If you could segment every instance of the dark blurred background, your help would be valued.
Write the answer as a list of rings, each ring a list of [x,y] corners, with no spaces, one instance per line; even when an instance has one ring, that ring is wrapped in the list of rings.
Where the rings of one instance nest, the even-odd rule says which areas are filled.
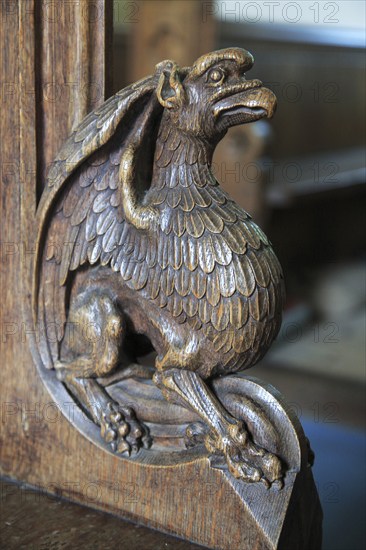
[[[365,218],[364,214],[365,180],[365,5],[363,1],[312,2],[256,1],[134,1],[114,0],[114,43],[113,92],[153,71],[154,65],[163,59],[174,59],[182,66],[191,64],[198,56],[211,50],[231,46],[245,47],[254,55],[256,63],[249,77],[259,78],[276,92],[279,107],[273,121],[260,121],[252,125],[231,129],[214,156],[214,168],[217,178],[232,196],[264,227],[284,268],[287,291],[287,301],[283,324],[278,340],[261,364],[251,374],[273,383],[285,396],[300,418],[316,454],[314,472],[324,512],[324,550],[357,550],[365,547],[365,442],[364,438],[365,374]]]

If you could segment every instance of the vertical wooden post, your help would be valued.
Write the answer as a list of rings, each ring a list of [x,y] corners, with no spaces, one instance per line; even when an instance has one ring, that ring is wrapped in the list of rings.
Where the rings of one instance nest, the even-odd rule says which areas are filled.
[[[86,439],[95,427],[88,427],[85,415],[86,437],[82,437],[63,416],[42,385],[28,348],[28,337],[37,338],[37,327],[32,326],[27,307],[29,298],[37,200],[44,186],[47,169],[64,139],[89,111],[102,103],[108,93],[108,57],[107,36],[111,36],[111,0],[2,0],[0,28],[2,40],[0,68],[3,86],[0,123],[2,152],[1,163],[2,184],[0,212],[2,223],[0,269],[1,326],[1,388],[4,395],[1,406],[0,474],[30,483],[45,491],[62,495],[95,507],[117,512],[126,517],[216,548],[274,548],[280,536],[280,522],[291,497],[291,491],[273,492],[268,500],[270,513],[264,508],[259,487],[242,485],[225,470],[211,468],[206,457],[193,454],[186,463],[169,463],[162,469],[160,464],[132,462],[107,453]],[[146,60],[147,66],[131,59],[131,67],[138,67],[140,73],[133,74],[133,79],[151,71],[153,64],[164,56],[158,40],[165,36],[168,54],[184,65],[211,47],[202,30],[198,2],[180,2],[178,11],[171,11],[178,3],[154,2],[145,4],[147,10],[160,8],[161,23],[150,32],[149,10],[141,21],[146,29],[146,40],[135,44],[141,60],[148,51],[152,57]],[[286,441],[291,431],[294,442],[294,468],[289,472],[293,477],[303,466],[306,444],[304,436],[282,407],[275,433],[283,427],[283,419],[288,418],[279,441]],[[56,403],[65,409],[69,406],[69,416],[84,412],[72,408],[74,403],[65,389],[65,401]],[[318,506],[316,493],[308,494],[308,502],[299,489],[304,507]],[[269,415],[273,402],[267,397],[258,407]],[[177,35],[182,39],[175,51],[171,39]],[[305,531],[311,533],[310,518],[305,518]],[[311,472],[307,467],[308,485],[312,488]],[[290,514],[291,530],[298,525]],[[291,532],[286,547],[293,549]],[[257,394],[262,396],[266,389],[260,385]],[[257,505],[255,515],[250,508],[253,503]],[[262,523],[258,530],[258,515]]]
[[[104,101],[110,90],[112,22],[112,3],[108,0],[73,0],[69,2],[40,0],[1,0],[0,5],[0,33],[1,115],[0,119],[1,141],[0,169],[1,173],[1,254],[0,258],[1,334],[2,393],[3,399],[0,451],[0,474],[33,483],[49,480],[60,475],[60,466],[51,449],[48,468],[39,459],[46,440],[47,423],[41,412],[49,403],[49,398],[39,379],[28,349],[28,337],[37,337],[29,313],[30,283],[34,250],[35,214],[38,200],[44,185],[47,168],[74,125],[78,124],[85,115]],[[55,425],[54,443],[67,440],[69,427],[62,417]]]
[[[105,0],[79,0],[75,2],[50,2],[42,0],[35,2],[33,16],[35,20],[35,82],[37,110],[38,158],[40,169],[39,180],[43,185],[47,169],[61,145],[74,127],[92,110],[104,101],[110,90],[111,61],[112,13],[112,3]]]

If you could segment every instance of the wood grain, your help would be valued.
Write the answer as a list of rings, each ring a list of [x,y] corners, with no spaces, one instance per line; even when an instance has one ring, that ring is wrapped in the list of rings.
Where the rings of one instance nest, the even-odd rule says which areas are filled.
[[[2,158],[1,214],[2,218],[1,253],[1,327],[2,401],[1,405],[0,474],[28,482],[46,492],[57,494],[102,510],[109,511],[169,533],[175,533],[213,548],[269,548],[249,515],[243,532],[243,500],[229,485],[223,472],[209,468],[207,457],[187,464],[162,468],[138,464],[112,456],[82,437],[64,417],[43,386],[29,352],[29,339],[33,328],[27,315],[30,291],[29,278],[33,256],[34,215],[37,198],[42,188],[45,170],[65,137],[95,103],[105,98],[106,71],[108,52],[105,45],[107,10],[108,2],[98,1],[102,15],[94,28],[88,17],[82,17],[93,3],[80,2],[74,23],[66,19],[61,10],[45,14],[46,2],[1,2],[1,31],[2,40],[1,75],[6,85],[2,103],[1,132]],[[92,94],[94,79],[104,88],[101,97],[97,99]],[[44,94],[65,89],[73,99]],[[62,407],[74,405],[71,398]],[[95,42],[94,31],[98,36],[102,42]],[[310,501],[317,510],[314,496]]]
[[[89,111],[101,104],[108,95],[111,87],[111,51],[112,3],[101,0],[93,1],[83,0],[68,3],[40,1],[35,1],[33,13],[27,2],[19,5],[26,4],[28,16],[35,19],[35,57],[34,62],[36,66],[35,83],[37,110],[38,158],[38,185],[43,186],[47,171],[61,145],[69,133],[85,116]]]
[[[4,479],[0,481],[0,489],[3,504],[2,519],[0,526],[0,538],[3,548],[10,550],[22,548],[82,548],[86,550],[95,550],[95,548],[111,549],[118,547],[133,550],[198,550],[204,547],[196,545],[120,519],[113,516],[90,510],[90,508],[78,505],[34,489],[23,484],[19,485]]]

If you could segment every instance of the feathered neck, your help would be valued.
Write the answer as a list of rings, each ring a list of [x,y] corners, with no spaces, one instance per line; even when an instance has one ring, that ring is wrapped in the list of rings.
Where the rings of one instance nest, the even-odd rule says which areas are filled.
[[[154,160],[154,167],[152,181],[152,188],[172,187],[179,185],[186,187],[194,184],[199,187],[205,186],[213,176],[210,169],[211,165],[214,146],[196,136],[182,132],[173,125],[169,119],[163,119],[157,138]]]

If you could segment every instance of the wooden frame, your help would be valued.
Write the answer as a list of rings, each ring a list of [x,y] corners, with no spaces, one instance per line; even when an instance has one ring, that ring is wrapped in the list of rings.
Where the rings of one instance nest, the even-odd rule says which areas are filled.
[[[2,49],[1,71],[5,84],[1,125],[3,186],[1,212],[5,220],[2,237],[1,269],[3,390],[1,444],[1,474],[100,509],[111,511],[139,522],[214,548],[248,548],[257,545],[262,548],[292,548],[297,522],[284,521],[287,511],[302,517],[305,534],[299,548],[316,547],[319,542],[319,513],[312,516],[302,511],[308,506],[320,510],[307,459],[308,453],[304,433],[276,391],[249,378],[246,385],[269,417],[272,398],[279,407],[274,424],[284,447],[282,455],[289,465],[288,486],[266,498],[264,487],[246,487],[218,466],[214,470],[205,456],[183,463],[160,465],[123,460],[95,446],[73,429],[42,386],[29,350],[29,344],[39,337],[30,315],[31,276],[34,257],[35,213],[38,200],[44,186],[45,176],[60,145],[90,110],[103,101],[108,93],[109,80],[107,68],[110,64],[108,43],[111,3],[106,0],[82,0],[69,4],[75,11],[67,12],[64,3],[59,11],[47,1],[19,1],[1,3],[1,27],[5,42]],[[64,410],[71,406],[68,416],[73,416],[72,400],[58,404]],[[222,389],[223,400],[226,394],[225,383]],[[261,505],[265,502],[269,512]]]

